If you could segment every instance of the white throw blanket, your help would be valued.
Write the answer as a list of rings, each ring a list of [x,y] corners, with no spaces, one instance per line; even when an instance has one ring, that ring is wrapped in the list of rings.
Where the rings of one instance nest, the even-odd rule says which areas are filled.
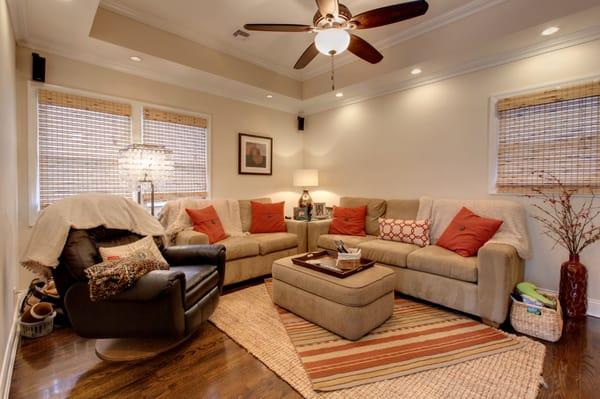
[[[109,228],[127,230],[145,236],[164,236],[164,230],[160,223],[141,206],[129,199],[115,195],[95,193],[89,193],[66,198],[49,206],[40,213],[32,230],[28,243],[20,264],[33,272],[44,277],[50,277],[50,268],[55,268],[59,263],[59,259],[71,228],[80,229],[87,229],[102,226]]]
[[[515,202],[503,200],[466,200],[444,199],[435,199],[428,197],[421,197],[417,218],[418,220],[427,219],[432,221],[430,236],[432,245],[436,242],[458,212],[464,206],[480,216],[502,220],[503,224],[496,233],[488,242],[506,244],[515,247],[520,257],[524,259],[530,259],[530,246],[527,227],[526,213],[522,205]]]
[[[164,228],[169,243],[173,243],[176,235],[180,232],[192,228],[193,224],[185,209],[200,209],[213,205],[224,229],[226,234],[233,236],[240,236],[244,235],[242,230],[241,217],[239,203],[237,200],[220,199],[212,200],[188,197],[175,200],[168,201],[162,209],[158,217]]]

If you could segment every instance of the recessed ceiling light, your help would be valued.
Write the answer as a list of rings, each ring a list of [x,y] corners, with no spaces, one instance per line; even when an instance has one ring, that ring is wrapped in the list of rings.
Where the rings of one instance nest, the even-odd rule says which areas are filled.
[[[344,96],[343,92],[338,92],[334,95],[339,98],[340,98]]]
[[[142,61],[142,59],[140,57],[136,56],[133,56],[129,57],[131,61],[138,62]]]
[[[546,36],[552,35],[553,34],[559,31],[559,27],[554,26],[546,28],[542,31],[541,35]]]
[[[273,98],[273,95],[272,94],[268,94],[265,96],[269,99]]]
[[[423,72],[422,71],[420,68],[415,68],[411,70],[411,74],[413,75],[417,75]]]

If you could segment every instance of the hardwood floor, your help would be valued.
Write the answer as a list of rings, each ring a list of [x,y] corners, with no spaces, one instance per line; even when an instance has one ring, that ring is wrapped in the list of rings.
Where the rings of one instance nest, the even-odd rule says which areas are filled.
[[[67,328],[58,330],[49,336],[31,340],[23,339],[16,358],[10,393],[10,397],[15,399],[58,398],[64,397],[87,398],[299,398],[298,393],[257,360],[211,324],[207,323],[200,333],[175,350],[148,361],[137,363],[108,363],[96,358],[94,351],[94,341],[79,337]],[[548,344],[544,368],[544,377],[549,388],[541,388],[540,398],[600,398],[600,319],[591,318],[567,323],[563,337],[557,344]]]

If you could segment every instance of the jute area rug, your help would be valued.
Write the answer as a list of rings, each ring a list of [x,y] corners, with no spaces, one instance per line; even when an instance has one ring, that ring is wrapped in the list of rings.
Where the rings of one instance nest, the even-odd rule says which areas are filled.
[[[518,344],[515,349],[470,360],[465,359],[458,363],[432,369],[398,377],[389,376],[385,379],[360,385],[328,392],[317,392],[315,388],[320,389],[317,382],[311,380],[298,353],[303,349],[294,345],[270,297],[266,285],[259,285],[223,296],[217,309],[209,320],[262,362],[306,398],[512,398],[535,398],[538,392],[545,350],[544,345],[523,337],[510,337]]]

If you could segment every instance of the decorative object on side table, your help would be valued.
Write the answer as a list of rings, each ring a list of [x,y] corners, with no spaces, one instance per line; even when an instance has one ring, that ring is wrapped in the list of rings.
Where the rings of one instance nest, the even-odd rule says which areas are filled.
[[[294,220],[301,221],[308,221],[308,211],[307,207],[294,207]]]
[[[118,164],[121,175],[137,192],[138,203],[142,204],[142,190],[144,184],[149,184],[151,192],[151,214],[154,215],[154,197],[155,187],[166,181],[171,175],[174,169],[174,164],[172,160],[172,152],[164,147],[159,145],[139,144],[132,144],[119,151],[119,157]]]
[[[594,223],[600,212],[597,207],[594,207],[595,195],[590,188],[591,198],[584,201],[577,211],[573,206],[572,199],[577,190],[566,186],[553,174],[542,171],[533,173],[542,181],[542,186],[533,189],[534,194],[527,197],[540,199],[543,203],[532,205],[541,212],[533,217],[543,225],[544,234],[552,238],[555,243],[569,250],[569,260],[561,264],[559,298],[564,311],[568,317],[575,318],[585,317],[587,309],[587,285],[588,275],[586,267],[578,261],[580,253],[588,246],[600,239],[600,227]]]
[[[273,156],[272,138],[263,136],[251,135],[252,134],[239,133],[238,164],[238,173],[252,175],[272,175],[272,154]]]
[[[299,169],[294,172],[293,181],[293,186],[303,188],[303,192],[299,200],[299,207],[306,207],[308,210],[308,216],[307,220],[310,221],[312,216],[312,210],[313,204],[312,199],[308,191],[307,187],[313,187],[318,186],[318,170],[314,169]]]

